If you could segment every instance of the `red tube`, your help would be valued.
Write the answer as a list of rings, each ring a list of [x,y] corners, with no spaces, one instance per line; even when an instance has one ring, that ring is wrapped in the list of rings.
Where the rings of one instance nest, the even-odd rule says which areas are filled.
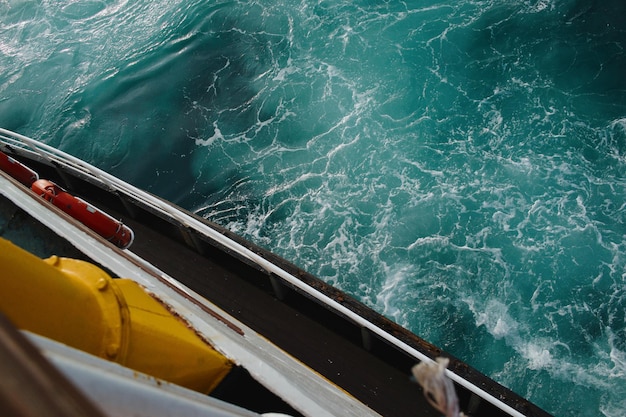
[[[37,173],[33,170],[17,161],[4,153],[0,151],[0,169],[5,172],[18,181],[23,184],[29,187],[39,178]]]
[[[131,229],[126,226],[120,221],[105,213],[81,199],[70,194],[54,183],[48,180],[43,179],[33,182],[31,189],[37,194],[88,227],[101,236],[122,249],[125,249],[131,245],[134,238],[134,234]]]

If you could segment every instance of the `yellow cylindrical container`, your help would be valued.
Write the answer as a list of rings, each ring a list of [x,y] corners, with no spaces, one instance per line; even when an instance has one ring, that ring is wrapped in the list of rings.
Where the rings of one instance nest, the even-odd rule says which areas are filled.
[[[136,370],[204,393],[210,392],[231,369],[231,362],[202,340],[180,320],[173,315],[158,301],[148,294],[136,282],[125,279],[113,279],[99,267],[84,261],[55,257],[43,260],[23,250],[4,239],[0,239],[0,309],[17,327],[37,333],[103,358],[109,359]]]

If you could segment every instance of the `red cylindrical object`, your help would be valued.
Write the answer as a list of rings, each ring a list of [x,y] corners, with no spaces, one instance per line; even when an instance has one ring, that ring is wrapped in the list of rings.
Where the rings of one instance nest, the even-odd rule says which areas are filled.
[[[81,199],[70,194],[54,183],[48,180],[42,179],[35,181],[30,188],[37,194],[91,229],[98,234],[122,249],[129,247],[134,238],[134,234],[131,229],[124,225],[121,221],[117,220]]]
[[[29,187],[39,178],[37,173],[35,171],[19,162],[2,152],[0,152],[0,169],[2,170],[21,183]]]

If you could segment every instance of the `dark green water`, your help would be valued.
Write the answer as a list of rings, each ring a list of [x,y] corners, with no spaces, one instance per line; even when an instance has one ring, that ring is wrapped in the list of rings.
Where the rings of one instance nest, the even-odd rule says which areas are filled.
[[[626,412],[626,36],[626,3],[619,1],[351,1],[99,1],[0,1],[0,125],[47,142],[215,221],[272,250],[349,293],[558,416],[623,416]]]

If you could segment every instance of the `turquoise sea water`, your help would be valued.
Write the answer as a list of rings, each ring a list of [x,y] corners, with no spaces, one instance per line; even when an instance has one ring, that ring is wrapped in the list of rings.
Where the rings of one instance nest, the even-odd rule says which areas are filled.
[[[448,351],[557,416],[624,416],[626,410],[626,3],[621,0],[414,1],[268,0],[212,1],[96,0],[0,0],[0,126],[43,140],[221,224],[296,263]]]

